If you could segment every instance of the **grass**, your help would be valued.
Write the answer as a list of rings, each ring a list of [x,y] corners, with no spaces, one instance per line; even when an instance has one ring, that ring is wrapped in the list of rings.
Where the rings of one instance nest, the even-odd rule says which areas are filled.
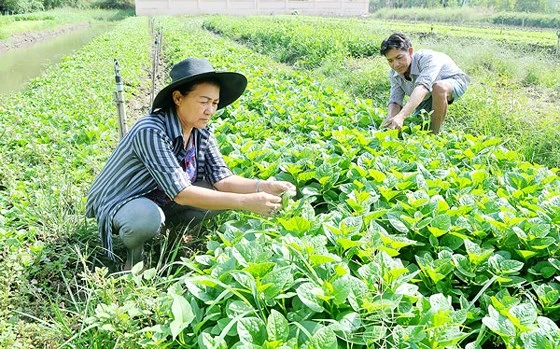
[[[26,32],[50,30],[69,24],[81,23],[95,21],[110,21],[121,20],[127,17],[135,14],[129,10],[106,10],[96,9],[80,10],[65,8],[46,11],[22,15],[0,16],[0,40],[9,38],[14,35]]]
[[[0,347],[21,348],[59,348],[66,331],[75,331],[75,328],[53,327],[51,319],[62,316],[74,320],[74,303],[87,300],[87,291],[80,285],[85,259],[90,260],[88,266],[97,264],[95,256],[100,252],[96,226],[86,221],[83,215],[88,184],[91,180],[91,167],[100,166],[112,149],[106,144],[114,144],[117,127],[113,98],[114,84],[113,58],[118,58],[123,68],[122,73],[127,83],[127,93],[133,93],[140,84],[149,82],[142,80],[143,68],[149,66],[149,37],[146,18],[130,18],[130,22],[120,23],[114,31],[102,35],[31,82],[25,90],[15,95],[3,97],[0,111],[2,128],[2,151],[0,162],[4,170],[0,176],[0,282],[4,286],[0,291]],[[100,118],[105,118],[106,122],[100,123]]]
[[[462,7],[460,8],[382,8],[377,10],[370,15],[374,18],[388,20],[414,21],[431,22],[460,23],[458,24],[475,23],[488,22],[495,11],[491,9],[477,8]]]

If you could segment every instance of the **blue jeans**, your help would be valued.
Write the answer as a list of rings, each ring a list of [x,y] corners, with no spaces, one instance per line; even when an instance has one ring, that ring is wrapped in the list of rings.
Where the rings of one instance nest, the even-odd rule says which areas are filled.
[[[118,210],[113,218],[113,232],[118,234],[127,249],[127,258],[124,269],[128,270],[137,263],[143,260],[144,244],[151,239],[160,233],[166,224],[166,218],[168,225],[172,225],[176,228],[182,228],[186,229],[194,227],[201,223],[204,219],[208,219],[213,217],[223,211],[213,211],[205,210],[194,207],[180,205],[172,201],[162,207],[158,206],[155,202],[145,197],[141,197],[132,200],[125,204]],[[193,185],[210,188],[210,184],[206,182],[198,182]]]

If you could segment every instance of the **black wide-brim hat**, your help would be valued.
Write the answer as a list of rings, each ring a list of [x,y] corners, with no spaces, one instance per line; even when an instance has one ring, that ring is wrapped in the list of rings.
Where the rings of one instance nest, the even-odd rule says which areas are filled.
[[[170,71],[170,75],[172,82],[161,90],[156,96],[152,104],[152,110],[165,107],[171,102],[171,95],[174,90],[178,90],[182,86],[186,84],[207,78],[217,79],[220,84],[220,93],[218,107],[220,109],[232,103],[242,95],[247,85],[247,80],[245,76],[239,73],[215,71],[207,59],[191,58],[187,58],[174,65]]]

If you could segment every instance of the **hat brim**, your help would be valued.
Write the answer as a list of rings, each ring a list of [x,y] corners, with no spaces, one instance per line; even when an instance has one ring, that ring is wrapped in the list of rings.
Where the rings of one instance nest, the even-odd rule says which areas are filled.
[[[156,96],[152,104],[152,110],[163,108],[169,104],[171,100],[170,96],[172,92],[182,86],[191,82],[208,78],[214,78],[220,82],[220,94],[218,106],[218,109],[224,108],[232,103],[242,95],[246,88],[247,84],[247,80],[245,76],[241,74],[233,72],[207,72],[175,81],[163,88]]]

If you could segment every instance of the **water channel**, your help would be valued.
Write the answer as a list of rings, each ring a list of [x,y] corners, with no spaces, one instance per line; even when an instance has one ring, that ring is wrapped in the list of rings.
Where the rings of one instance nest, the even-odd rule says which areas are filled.
[[[27,46],[13,49],[1,54],[0,55],[0,95],[8,95],[16,92],[22,89],[28,81],[38,76],[49,66],[57,63],[62,57],[70,55],[76,50],[87,44],[98,35],[111,29],[115,23],[101,22],[96,22],[87,27]]]

